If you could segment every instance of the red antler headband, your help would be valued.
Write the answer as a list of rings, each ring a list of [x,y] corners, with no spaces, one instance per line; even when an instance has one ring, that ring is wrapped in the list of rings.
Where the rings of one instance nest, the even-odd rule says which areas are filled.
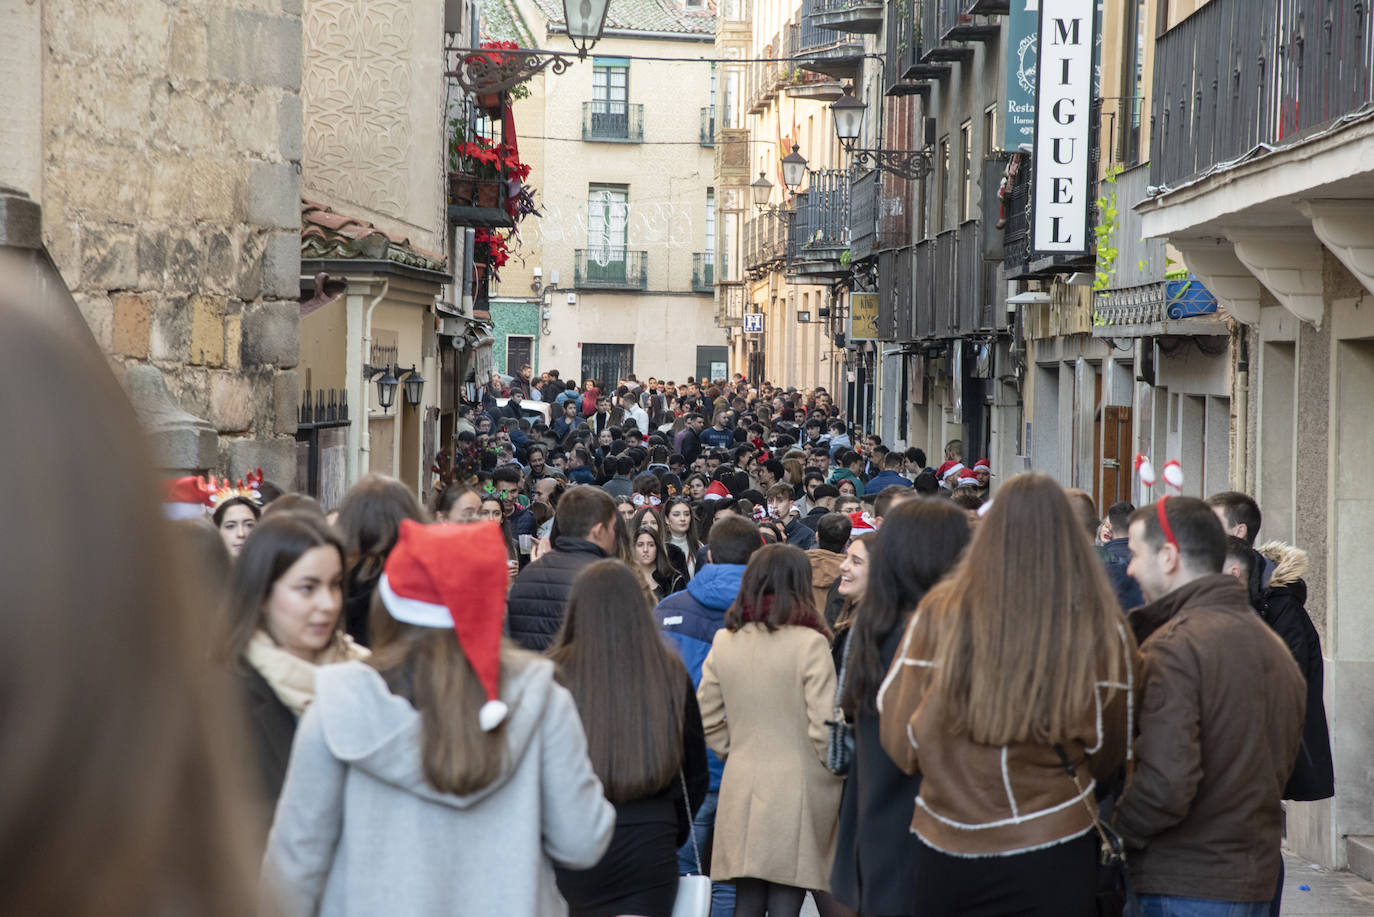
[[[1166,506],[1166,502],[1170,498],[1166,495],[1159,500],[1156,505],[1157,517],[1162,531],[1168,543],[1181,553],[1181,549],[1175,537],[1167,517]]]

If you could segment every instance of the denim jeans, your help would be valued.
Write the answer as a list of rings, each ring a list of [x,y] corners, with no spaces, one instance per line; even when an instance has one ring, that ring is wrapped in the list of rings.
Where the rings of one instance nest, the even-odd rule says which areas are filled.
[[[702,849],[703,855],[714,824],[718,801],[718,791],[712,789],[707,794],[694,819],[692,831],[698,847]],[[733,917],[735,905],[735,886],[731,883],[714,882],[712,886],[712,900],[711,917]],[[691,839],[678,852],[680,874],[696,873],[697,869],[696,856]],[[701,867],[702,874],[709,874],[709,862],[703,861]]]
[[[1269,917],[1272,902],[1231,902],[1218,900],[1155,895],[1139,895],[1141,917]]]

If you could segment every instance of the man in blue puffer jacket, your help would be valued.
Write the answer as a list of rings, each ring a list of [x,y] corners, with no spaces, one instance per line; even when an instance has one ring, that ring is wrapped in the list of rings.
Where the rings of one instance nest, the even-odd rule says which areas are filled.
[[[716,632],[724,627],[725,612],[735,601],[745,568],[751,555],[762,546],[762,539],[754,522],[729,512],[718,518],[710,530],[706,565],[700,568],[685,590],[669,596],[657,605],[656,613],[661,627],[681,656],[690,674],[694,687],[699,685],[703,663],[710,650]],[[702,872],[710,870],[706,855],[716,812],[723,762],[708,750],[710,789],[694,820],[693,833],[703,856]],[[715,883],[712,889],[712,917],[733,917],[735,896],[733,884]],[[680,872],[696,872],[696,856],[690,840],[679,852]]]

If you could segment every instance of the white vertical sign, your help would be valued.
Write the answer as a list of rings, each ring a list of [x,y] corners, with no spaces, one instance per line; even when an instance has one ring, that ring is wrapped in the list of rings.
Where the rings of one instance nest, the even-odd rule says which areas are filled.
[[[1092,134],[1096,0],[1041,0],[1038,47],[1033,202],[1034,221],[1031,249],[1036,252],[1059,254],[1090,254],[1093,248],[1088,220],[1091,184]]]

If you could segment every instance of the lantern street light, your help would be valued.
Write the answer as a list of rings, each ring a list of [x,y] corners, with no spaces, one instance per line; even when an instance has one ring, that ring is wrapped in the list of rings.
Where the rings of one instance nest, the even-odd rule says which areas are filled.
[[[830,105],[835,131],[843,147],[847,152],[853,149],[862,131],[863,117],[868,105],[854,97],[852,84],[844,86],[842,97]]]
[[[425,380],[417,370],[414,363],[405,376],[404,382],[406,403],[412,407],[418,407],[421,402]]]
[[[565,21],[568,35],[578,53],[579,59],[585,59],[590,49],[602,36],[610,0],[564,0]]]
[[[799,154],[799,146],[793,145],[792,152],[781,160],[784,184],[790,192],[797,192],[808,171],[808,164],[805,158]]]
[[[880,140],[878,149],[857,148],[858,137],[861,133],[866,104],[854,98],[852,85],[846,85],[843,96],[830,106],[836,134],[844,150],[854,154],[854,160],[857,165],[867,166],[908,181],[923,179],[933,168],[932,158],[928,148],[924,150],[882,149]]]
[[[764,172],[760,171],[758,179],[750,184],[753,203],[759,208],[767,207],[771,199],[773,185],[765,176]]]
[[[391,367],[387,365],[377,383],[378,402],[385,414],[394,402],[396,390],[400,384]]]

